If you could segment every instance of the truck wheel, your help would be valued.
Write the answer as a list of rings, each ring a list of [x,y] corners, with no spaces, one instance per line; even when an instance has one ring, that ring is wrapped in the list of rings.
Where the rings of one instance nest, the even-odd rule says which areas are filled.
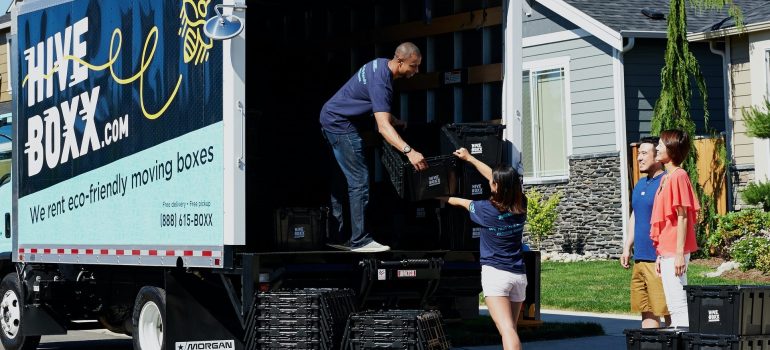
[[[146,286],[141,288],[136,299],[133,312],[133,324],[134,328],[133,337],[134,350],[165,350],[163,331],[164,333],[166,293],[162,288]]]
[[[0,301],[0,339],[5,350],[31,350],[36,349],[40,341],[40,336],[23,336],[22,331],[23,326],[22,319],[22,314],[24,299],[18,275],[15,273],[9,273],[4,277],[0,283],[0,291],[2,298]]]

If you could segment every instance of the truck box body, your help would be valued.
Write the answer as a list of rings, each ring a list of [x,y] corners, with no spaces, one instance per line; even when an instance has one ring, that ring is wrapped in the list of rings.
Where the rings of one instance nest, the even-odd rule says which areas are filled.
[[[489,42],[490,62],[480,62],[479,50],[457,50],[469,58],[465,70],[482,63],[485,72],[496,72],[503,66],[520,66],[520,3],[503,1],[457,5],[435,4],[435,19],[420,17],[430,2],[394,2],[394,8],[377,2],[322,1],[150,0],[28,0],[14,4],[10,41],[14,101],[11,185],[0,184],[0,213],[9,213],[0,247],[0,272],[6,273],[0,296],[16,300],[15,309],[0,310],[0,324],[15,327],[20,337],[0,336],[5,349],[20,349],[45,335],[66,333],[76,321],[97,319],[108,330],[133,335],[136,349],[144,350],[141,341],[163,339],[161,350],[224,341],[243,350],[247,324],[257,293],[281,289],[329,288],[354,290],[359,308],[437,308],[454,318],[477,316],[480,273],[478,246],[444,247],[441,220],[421,226],[396,216],[406,205],[396,194],[379,159],[381,142],[373,125],[362,131],[372,193],[368,215],[374,239],[395,248],[387,252],[366,254],[330,249],[316,232],[326,232],[322,216],[329,203],[329,184],[335,161],[319,127],[319,109],[362,65],[376,57],[391,58],[398,41],[415,41],[424,51],[427,74],[393,84],[392,112],[414,126],[420,123],[470,122],[501,117],[512,126],[521,97],[514,93],[521,84],[521,73],[505,81],[491,73],[489,81],[442,83],[439,79],[452,65],[455,33],[467,38],[468,47]],[[225,5],[224,13],[244,23],[244,31],[226,40],[214,40],[203,33],[205,23],[216,19],[215,6]],[[312,236],[311,243],[275,245],[277,229],[289,227],[294,239]],[[284,207],[310,223],[297,230],[289,220],[277,220],[274,213]],[[483,31],[465,24],[467,18],[490,18]],[[489,103],[494,94],[502,95],[502,104]],[[506,139],[514,141],[514,128],[506,128]],[[449,21],[453,26],[433,25],[431,21]],[[514,152],[508,152],[510,163],[519,163]]]
[[[235,149],[243,147],[241,133],[241,114],[236,115],[238,92],[243,94],[243,78],[234,78],[233,63],[243,69],[244,54],[232,56],[242,38],[226,42],[213,40],[203,35],[203,22],[213,14],[213,2],[204,7],[181,1],[111,1],[77,0],[66,2],[25,2],[20,4],[15,45],[18,63],[14,148],[17,170],[13,180],[17,204],[14,208],[14,258],[20,261],[41,262],[175,266],[179,257],[186,266],[222,267],[224,247],[244,242],[243,225],[237,224],[243,211],[243,170],[235,159]]]

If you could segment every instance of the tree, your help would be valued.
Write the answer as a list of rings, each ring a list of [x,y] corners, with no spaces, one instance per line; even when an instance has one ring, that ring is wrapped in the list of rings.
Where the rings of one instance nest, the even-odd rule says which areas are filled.
[[[660,97],[655,104],[651,128],[652,135],[659,135],[661,131],[669,129],[681,129],[689,134],[692,143],[696,134],[696,126],[692,118],[690,111],[692,95],[692,82],[694,81],[702,98],[704,113],[705,125],[707,129],[709,116],[707,100],[708,98],[705,80],[700,70],[698,62],[690,50],[687,38],[687,0],[670,0],[670,9],[668,17],[667,44],[665,55],[665,64],[661,72],[661,78],[662,88]],[[698,157],[696,148],[691,143],[690,154],[682,166],[688,173],[702,207],[699,217],[698,233],[700,237],[704,237],[704,233],[715,225],[716,210],[714,199],[705,194],[703,189],[699,184],[699,179],[696,164]],[[689,0],[690,5],[700,10],[711,10],[729,7],[728,13],[735,18],[736,25],[742,29],[742,16],[740,8],[731,0]],[[725,146],[723,142],[717,145],[722,164],[719,166],[726,166],[727,162]],[[713,130],[709,130],[712,134],[716,134]]]

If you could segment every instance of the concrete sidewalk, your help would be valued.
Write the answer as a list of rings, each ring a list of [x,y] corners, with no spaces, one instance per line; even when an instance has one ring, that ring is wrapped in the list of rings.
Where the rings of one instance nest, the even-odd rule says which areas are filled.
[[[600,324],[604,330],[605,336],[600,336],[531,342],[522,343],[524,350],[562,350],[585,349],[626,349],[624,329],[641,327],[641,320],[639,316],[611,314],[606,314],[552,310],[541,310],[541,317],[544,322],[560,322],[567,323],[588,322]],[[493,350],[502,349],[502,345],[492,346],[465,347],[454,349],[475,350]],[[487,310],[481,308],[480,315],[488,315]]]

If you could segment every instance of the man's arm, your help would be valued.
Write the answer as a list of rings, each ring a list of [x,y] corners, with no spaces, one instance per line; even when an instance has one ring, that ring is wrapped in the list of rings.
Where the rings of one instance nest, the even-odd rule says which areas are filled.
[[[625,241],[620,261],[622,266],[625,268],[629,268],[629,263],[631,250],[634,244],[634,236],[635,216],[632,211],[628,224],[628,234]]]
[[[388,143],[396,148],[400,151],[404,149],[408,144],[403,140],[395,129],[392,124],[392,117],[390,113],[382,112],[375,112],[375,117],[378,129],[379,132]],[[426,169],[428,166],[422,154],[413,149],[408,153],[406,154],[411,164],[419,171]]]

